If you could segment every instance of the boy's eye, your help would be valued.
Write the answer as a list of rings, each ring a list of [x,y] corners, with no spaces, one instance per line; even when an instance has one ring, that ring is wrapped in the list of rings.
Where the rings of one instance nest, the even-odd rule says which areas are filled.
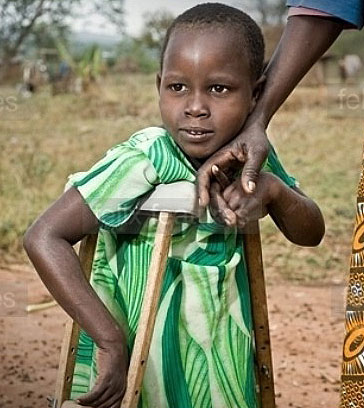
[[[217,84],[210,87],[211,91],[211,92],[220,94],[225,93],[229,90],[228,89],[226,86]]]
[[[177,92],[181,92],[186,90],[187,89],[185,85],[180,83],[175,83],[177,84],[173,84],[169,85],[169,87],[172,91]]]

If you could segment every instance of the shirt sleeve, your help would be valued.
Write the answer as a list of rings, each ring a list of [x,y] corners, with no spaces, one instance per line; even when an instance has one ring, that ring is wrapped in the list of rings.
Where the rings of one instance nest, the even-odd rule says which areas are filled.
[[[303,15],[310,16],[327,17],[331,18],[335,17],[331,14],[317,10],[305,7],[290,7],[289,10],[288,14],[288,18],[292,16]]]
[[[80,193],[91,210],[95,215],[103,228],[107,229],[116,228],[120,226],[130,219],[134,212],[137,204],[141,197],[152,190],[158,181],[158,176],[155,169],[150,161],[143,151],[132,147],[126,144],[121,144],[109,150],[103,158],[91,167],[89,171],[77,173],[70,176],[66,188],[75,187]]]
[[[362,0],[292,0],[287,0],[287,6],[292,7],[302,7],[306,8],[320,11],[345,21],[355,27],[361,29],[364,23],[364,1]]]
[[[262,171],[270,172],[280,178],[284,183],[290,187],[298,186],[297,180],[292,176],[288,174],[281,163],[277,154],[273,146],[270,143],[270,148],[269,153],[267,159],[262,168]]]

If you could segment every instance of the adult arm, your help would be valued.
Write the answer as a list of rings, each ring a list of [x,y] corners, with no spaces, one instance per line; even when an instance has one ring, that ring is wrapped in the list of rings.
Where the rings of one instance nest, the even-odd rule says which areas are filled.
[[[30,258],[46,287],[65,311],[93,338],[100,350],[99,355],[100,371],[98,381],[94,388],[87,396],[79,399],[84,403],[95,403],[101,407],[114,407],[118,406],[114,401],[120,401],[125,384],[122,367],[127,367],[127,352],[125,335],[84,276],[78,257],[72,247],[76,243],[89,233],[97,233],[98,227],[98,220],[85,203],[77,189],[73,187],[67,191],[48,209],[41,215],[25,234],[24,241],[24,246]]]
[[[335,40],[343,29],[344,21],[325,17],[300,15],[290,17],[285,28],[280,41],[265,72],[266,81],[254,110],[247,120],[241,133],[231,142],[216,153],[200,167],[198,177],[200,204],[205,207],[209,202],[209,192],[212,176],[212,165],[215,164],[228,174],[230,168],[244,163],[241,181],[244,191],[248,194],[253,192],[261,166],[268,154],[268,144],[265,131],[272,117],[295,87],[312,66],[319,59]]]

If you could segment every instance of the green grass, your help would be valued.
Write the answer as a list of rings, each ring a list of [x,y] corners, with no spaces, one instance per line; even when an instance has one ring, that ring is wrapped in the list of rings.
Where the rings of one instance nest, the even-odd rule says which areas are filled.
[[[0,220],[0,247],[3,259],[25,258],[21,248],[22,235],[34,219],[53,201],[61,194],[67,177],[72,172],[88,169],[110,147],[124,140],[135,131],[146,126],[161,124],[153,75],[121,75],[117,77],[108,77],[87,95],[62,95],[51,97],[47,87],[32,98],[21,101],[12,89],[4,87],[0,89],[2,99],[16,97],[16,108],[14,112],[0,104],[0,206],[2,213]],[[300,182],[301,188],[318,202],[326,219],[327,231],[324,241],[319,247],[313,249],[296,247],[284,239],[269,219],[262,221],[262,237],[267,279],[272,282],[282,279],[304,281],[340,279],[347,272],[355,210],[355,193],[360,167],[362,140],[362,119],[354,116],[331,117],[326,94],[318,89],[299,88],[276,116],[269,130],[270,137],[276,147],[285,166]]]

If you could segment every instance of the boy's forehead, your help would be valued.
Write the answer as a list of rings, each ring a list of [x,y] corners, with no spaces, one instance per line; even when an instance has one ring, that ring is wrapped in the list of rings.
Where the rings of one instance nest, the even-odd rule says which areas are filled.
[[[248,55],[235,32],[231,29],[226,27],[216,27],[202,28],[198,27],[190,29],[177,27],[171,34],[164,57],[164,65],[183,58],[193,61],[217,63],[235,64],[239,66],[248,64]]]

